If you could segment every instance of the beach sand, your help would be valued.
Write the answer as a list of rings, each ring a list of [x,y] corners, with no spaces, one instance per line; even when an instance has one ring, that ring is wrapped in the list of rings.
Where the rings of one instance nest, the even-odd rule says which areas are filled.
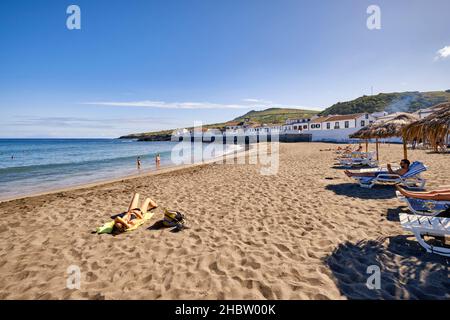
[[[450,298],[449,259],[425,252],[411,235],[402,230],[398,218],[399,212],[409,212],[397,198],[393,187],[376,187],[372,190],[362,189],[344,175],[343,169],[334,166],[335,152],[319,150],[337,146],[323,143],[280,144],[280,167],[277,175],[261,175],[259,165],[231,165],[209,164],[153,175],[0,203],[0,299],[319,299],[395,299]],[[126,209],[134,192],[150,197],[160,205],[151,221],[135,231],[116,236],[92,234],[94,229],[108,220],[110,216]],[[450,156],[412,149],[409,153],[410,160],[423,160],[430,168],[423,176],[428,180],[427,189],[450,184]],[[180,210],[187,214],[191,228],[175,233],[168,229],[151,228],[163,215],[162,207]],[[381,162],[398,163],[402,156],[402,145],[381,145]],[[377,265],[381,271],[381,290],[371,290],[366,287],[367,267]],[[79,266],[81,273],[80,290],[66,288],[67,268],[72,265]]]

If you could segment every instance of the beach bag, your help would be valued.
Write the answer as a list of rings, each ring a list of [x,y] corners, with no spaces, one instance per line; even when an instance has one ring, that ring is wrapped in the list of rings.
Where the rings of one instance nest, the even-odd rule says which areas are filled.
[[[184,214],[178,211],[165,209],[164,212],[163,225],[167,227],[175,227],[180,230],[184,228],[185,228],[186,218]]]

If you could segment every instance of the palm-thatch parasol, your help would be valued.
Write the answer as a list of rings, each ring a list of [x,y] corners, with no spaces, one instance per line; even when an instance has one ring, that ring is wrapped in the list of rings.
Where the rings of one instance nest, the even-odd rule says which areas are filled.
[[[397,137],[402,137],[403,133],[403,128],[412,123],[418,120],[418,116],[412,114],[404,113],[397,113],[395,116],[383,119],[380,120],[368,126],[361,129],[350,136],[352,138],[367,139],[365,140],[376,138],[376,146],[377,160],[379,160],[378,143],[378,139],[384,138]],[[403,140],[404,148],[404,158],[407,159],[407,153],[406,142],[407,141]]]
[[[435,110],[432,114],[422,119],[412,123],[405,127],[403,131],[403,136],[405,140],[409,141],[428,140],[436,152],[438,151],[438,147],[444,144],[448,138],[450,127],[450,102],[446,102],[432,107],[431,109]]]

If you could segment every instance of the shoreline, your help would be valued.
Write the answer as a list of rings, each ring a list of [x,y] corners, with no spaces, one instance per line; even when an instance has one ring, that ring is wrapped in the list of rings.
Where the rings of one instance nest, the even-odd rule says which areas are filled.
[[[126,180],[158,175],[188,168],[203,165],[217,161],[220,161],[220,158],[235,153],[237,157],[240,152],[245,153],[246,151],[244,146],[243,150],[231,150],[228,152],[209,160],[198,163],[175,165],[169,165],[163,166],[158,170],[152,169],[146,170],[139,174],[127,174],[122,176],[111,178],[96,180],[90,182],[72,185],[71,186],[56,188],[51,188],[41,192],[33,192],[21,195],[11,196],[7,196],[3,198],[0,195],[0,203],[40,196],[51,194],[76,190],[99,186]],[[308,142],[308,143],[329,144],[333,145],[350,144],[359,144],[357,143],[351,143],[320,141],[315,142]],[[250,145],[251,150],[258,144]],[[285,142],[280,142],[282,145],[283,143],[290,144]],[[400,143],[390,143],[395,145]],[[113,140],[111,139],[101,139],[104,140]],[[79,138],[74,138],[71,140],[75,140]],[[299,143],[305,143],[307,142],[296,142]],[[54,139],[58,140],[61,138],[56,138]],[[93,140],[100,139],[94,138]]]
[[[397,200],[394,187],[382,186],[368,190],[360,187],[337,166],[334,151],[319,151],[336,145],[319,143],[281,144],[279,149],[279,167],[274,175],[263,174],[266,163],[253,164],[248,161],[252,151],[243,151],[225,156],[233,160],[223,164],[213,164],[224,159],[212,159],[208,162],[177,167],[119,181],[0,203],[3,224],[0,228],[0,277],[0,299],[120,299],[126,296],[130,299],[262,300],[323,299],[450,299],[446,286],[449,259],[425,251],[411,233],[402,229],[398,215],[408,211],[403,202]],[[140,194],[142,200],[148,196],[158,204],[151,219],[136,230],[117,235],[94,234],[94,230],[125,209],[134,193]],[[429,190],[450,182],[448,155],[428,153],[422,150],[410,150],[410,160],[423,160],[430,169],[423,174]],[[178,232],[160,226],[165,209],[180,211],[186,215],[189,228]],[[403,152],[401,145],[381,145],[380,150],[381,164],[402,158]],[[367,266],[378,265],[383,278],[380,291],[367,288]],[[80,289],[67,288],[68,269],[72,265],[80,268]]]
[[[16,196],[1,198],[0,196],[0,203],[3,203],[30,198],[78,190],[105,185],[122,181],[158,175],[199,166],[210,164],[232,156],[237,157],[244,155],[246,151],[244,146],[243,150],[230,150],[230,151],[211,159],[197,163],[177,165],[170,165],[162,166],[160,169],[145,171],[139,174],[125,175],[120,177],[98,180],[91,182],[74,185],[66,187],[50,189],[42,192],[35,192]],[[251,150],[255,148],[250,148]]]

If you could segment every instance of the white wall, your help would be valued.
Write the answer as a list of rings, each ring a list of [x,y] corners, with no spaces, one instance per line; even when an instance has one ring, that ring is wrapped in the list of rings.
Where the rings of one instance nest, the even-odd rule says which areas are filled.
[[[349,138],[349,135],[359,130],[359,128],[348,128],[350,129],[328,130],[313,130],[303,133],[307,133],[312,134],[312,141],[324,141],[343,142],[351,140],[355,140]]]

